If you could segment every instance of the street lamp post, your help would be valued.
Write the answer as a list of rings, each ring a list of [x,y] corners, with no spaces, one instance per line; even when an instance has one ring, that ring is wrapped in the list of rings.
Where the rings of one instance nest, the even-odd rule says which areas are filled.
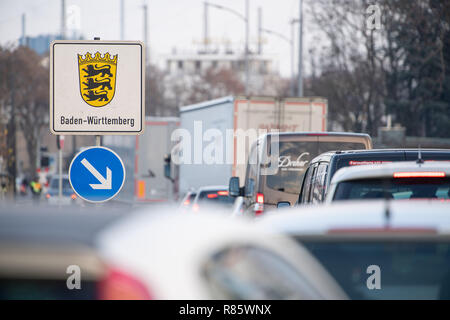
[[[293,96],[295,95],[296,89],[296,83],[294,77],[295,77],[294,64],[295,64],[294,59],[295,61],[294,54],[294,46],[295,28],[295,24],[300,22],[300,20],[298,19],[292,19],[290,23],[291,23],[291,37],[292,41],[291,52],[291,62],[292,70],[291,87],[291,91]],[[298,93],[298,96],[302,96],[302,94]]]
[[[291,39],[288,38],[282,34],[275,31],[263,28],[262,27],[261,31],[278,37],[283,40],[289,43],[290,47],[290,52],[291,58],[290,56],[291,64],[291,75],[290,86],[291,96],[294,96],[294,45],[294,38],[292,33],[291,38]]]
[[[299,0],[299,30],[299,49],[298,74],[298,95],[299,97],[303,97],[303,81],[302,77],[303,71],[303,53],[302,55],[303,49],[303,29],[302,0]]]
[[[249,94],[249,0],[246,0],[245,15],[245,16],[238,12],[233,9],[212,3],[206,2],[207,5],[221,10],[227,11],[233,14],[241,19],[245,22],[245,55],[244,53],[245,61],[245,95],[248,96]]]

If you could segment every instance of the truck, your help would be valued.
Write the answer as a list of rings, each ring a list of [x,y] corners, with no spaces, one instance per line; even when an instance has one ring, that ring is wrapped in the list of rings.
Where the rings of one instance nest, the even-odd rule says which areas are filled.
[[[180,119],[176,117],[153,117],[147,116],[145,120],[145,130],[143,134],[135,136],[104,136],[102,145],[111,149],[117,153],[121,158],[125,166],[126,176],[124,185],[120,193],[115,199],[119,201],[134,203],[150,203],[169,202],[177,200],[178,192],[178,175],[176,166],[172,166],[171,171],[171,176],[168,178],[165,171],[167,166],[167,157],[173,147],[171,136],[172,132],[178,128],[180,124]]]
[[[326,98],[320,97],[297,97],[287,98],[260,96],[245,97],[241,96],[229,96],[192,105],[180,107],[180,133],[173,138],[177,144],[172,151],[172,158],[179,166],[179,188],[180,194],[184,194],[190,190],[209,185],[228,185],[230,177],[235,176],[239,177],[244,182],[247,159],[250,146],[256,141],[259,136],[269,132],[289,132],[310,131],[319,132],[326,131],[327,123],[328,102]]]

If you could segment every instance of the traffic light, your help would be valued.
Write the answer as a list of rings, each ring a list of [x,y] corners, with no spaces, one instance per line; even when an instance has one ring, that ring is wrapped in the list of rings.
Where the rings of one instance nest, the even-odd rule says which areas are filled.
[[[56,137],[56,141],[57,149],[60,150],[64,148],[64,136],[60,135],[57,135]]]

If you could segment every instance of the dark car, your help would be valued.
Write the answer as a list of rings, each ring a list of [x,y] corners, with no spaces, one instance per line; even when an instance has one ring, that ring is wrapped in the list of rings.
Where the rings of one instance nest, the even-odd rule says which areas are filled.
[[[414,161],[419,158],[419,149],[373,149],[371,150],[357,150],[335,151],[323,153],[312,160],[304,176],[297,204],[320,203],[324,201],[331,181],[334,175],[339,169],[350,166],[363,165],[378,164],[402,161]],[[442,149],[422,149],[420,152],[420,158],[426,161],[450,161],[450,150]]]

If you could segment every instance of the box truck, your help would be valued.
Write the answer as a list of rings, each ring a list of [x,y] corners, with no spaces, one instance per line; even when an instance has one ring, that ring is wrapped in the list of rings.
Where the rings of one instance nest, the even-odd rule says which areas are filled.
[[[183,194],[190,190],[209,185],[227,185],[231,176],[240,177],[240,181],[244,181],[247,157],[250,146],[261,135],[272,131],[285,132],[311,131],[318,132],[325,131],[327,127],[327,99],[318,97],[290,98],[230,96],[183,107],[180,108],[181,132],[174,137],[177,144],[172,156],[179,165],[179,175],[180,193]]]
[[[165,159],[166,155],[170,154],[173,144],[171,140],[171,134],[180,124],[180,119],[176,117],[146,117],[146,125],[144,134],[135,136],[103,136],[103,145],[110,148],[116,152],[122,159],[126,169],[126,177],[124,185],[121,191],[116,199],[121,201],[146,203],[170,201],[177,200],[178,190],[178,173],[177,169],[174,165],[169,180],[165,175]]]

